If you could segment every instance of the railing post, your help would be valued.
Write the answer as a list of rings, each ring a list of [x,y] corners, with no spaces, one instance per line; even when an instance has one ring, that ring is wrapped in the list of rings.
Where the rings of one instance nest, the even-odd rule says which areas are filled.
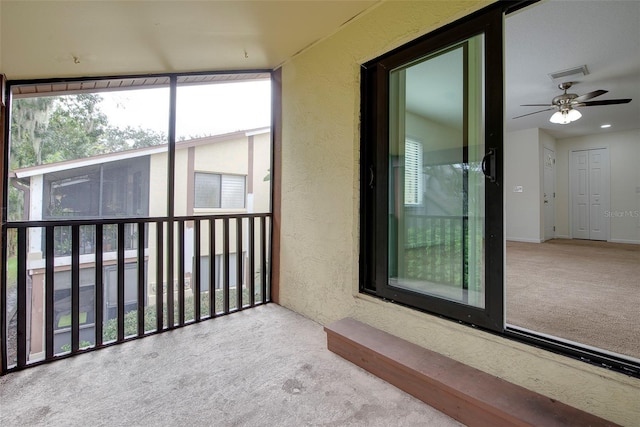
[[[79,251],[80,243],[80,225],[73,225],[71,228],[72,232],[71,259],[71,314],[72,312],[71,319],[72,330],[71,337],[71,352],[74,353],[79,350],[79,316],[80,290],[79,267],[79,259],[80,255]]]
[[[163,329],[164,309],[163,301],[164,303],[164,253],[163,249],[164,241],[164,222],[159,220],[156,224],[156,304],[156,331],[160,333]]]
[[[243,310],[243,300],[242,296],[243,290],[243,235],[242,231],[243,223],[243,217],[237,217],[236,220],[236,300],[236,310]]]
[[[201,224],[199,219],[194,221],[194,262],[192,280],[193,299],[194,307],[194,321],[199,322],[201,319],[201,286],[200,282],[201,278],[201,265],[200,261],[201,255],[201,235],[200,237],[201,229]]]
[[[248,218],[249,228],[248,232],[249,234],[249,255],[248,253],[249,259],[248,261],[249,265],[248,273],[249,275],[248,279],[249,283],[249,304],[252,308],[255,304],[255,217],[252,216]]]
[[[215,218],[210,218],[209,221],[209,314],[212,318],[216,316],[216,255],[215,251],[216,235],[216,222]]]
[[[138,245],[137,252],[138,275],[137,280],[137,298],[138,322],[137,335],[142,337],[145,333],[145,307],[146,303],[145,292],[146,287],[145,278],[145,256],[144,252],[145,232],[145,222],[137,222],[137,231],[138,235],[137,244]]]
[[[117,226],[117,320],[117,341],[120,342],[124,340],[125,334],[125,323],[124,319],[125,313],[125,262],[124,264],[125,252],[124,223],[118,223]]]
[[[261,286],[262,288],[261,293],[262,299],[262,303],[266,303],[268,298],[267,297],[267,265],[266,242],[266,217],[261,215],[260,219],[261,257]]]
[[[95,290],[95,317],[94,321],[95,327],[95,346],[98,347],[102,346],[103,342],[104,302],[103,264],[103,234],[104,230],[102,222],[95,225]]]
[[[184,231],[185,223],[184,219],[177,222],[178,226],[178,305],[179,303],[178,322],[179,326],[183,326],[185,322],[185,268],[184,264],[185,248],[184,249],[185,241],[185,235]]]
[[[27,362],[27,270],[27,266],[26,262],[27,256],[27,229],[23,227],[18,228],[17,235],[18,240],[17,245],[17,312],[18,316],[17,325],[17,364],[18,368],[26,366]],[[1,326],[6,328],[6,325]]]
[[[224,314],[229,314],[229,307],[230,269],[229,239],[229,218],[224,216],[223,221],[223,247],[224,269],[223,268],[224,276],[223,303],[223,308]]]

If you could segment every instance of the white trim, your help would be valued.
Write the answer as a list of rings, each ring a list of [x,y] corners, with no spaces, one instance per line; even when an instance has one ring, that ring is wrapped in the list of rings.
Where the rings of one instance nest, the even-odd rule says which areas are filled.
[[[615,243],[634,244],[639,244],[640,246],[640,240],[636,240],[618,239],[612,239],[608,242]]]
[[[246,132],[245,133],[246,136],[252,136],[262,134],[269,133],[271,129],[268,127],[260,129],[259,129]]]
[[[163,145],[151,147],[145,149],[135,150],[128,150],[116,153],[101,156],[97,156],[70,161],[74,163],[64,162],[54,163],[50,165],[43,165],[21,170],[15,170],[16,178],[21,178],[28,177],[77,168],[121,160],[145,156],[154,154],[167,152],[167,147],[164,143]]]
[[[541,243],[544,241],[539,239],[523,238],[511,237],[507,237],[506,240],[509,241],[517,242],[532,243]]]

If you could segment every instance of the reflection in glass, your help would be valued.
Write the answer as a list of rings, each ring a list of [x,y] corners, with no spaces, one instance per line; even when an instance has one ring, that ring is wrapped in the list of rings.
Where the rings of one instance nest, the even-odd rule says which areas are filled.
[[[485,151],[481,125],[483,113],[482,60],[482,36],[477,36],[464,42],[394,70],[390,74],[389,195],[389,285],[417,293],[435,296],[478,307],[484,307],[484,264],[483,241],[484,217],[484,177],[479,166]]]

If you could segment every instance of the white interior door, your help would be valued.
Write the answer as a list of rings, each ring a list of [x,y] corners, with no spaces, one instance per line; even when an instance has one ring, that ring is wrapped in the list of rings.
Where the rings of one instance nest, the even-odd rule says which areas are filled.
[[[544,240],[554,239],[555,235],[555,152],[552,150],[545,147],[544,150],[543,191],[543,204],[544,226]]]
[[[607,149],[598,149],[596,150],[589,150],[589,236],[590,240],[608,240],[608,228],[609,221],[606,213],[609,209],[609,161]]]
[[[608,240],[609,222],[605,212],[609,209],[609,161],[607,148],[600,149],[573,151],[571,155],[571,166],[570,170],[571,180],[571,201],[572,237],[579,239]]]

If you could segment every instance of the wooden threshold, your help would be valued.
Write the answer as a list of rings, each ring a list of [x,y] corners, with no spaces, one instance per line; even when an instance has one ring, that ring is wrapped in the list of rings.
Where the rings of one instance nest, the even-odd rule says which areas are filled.
[[[350,318],[346,318],[326,326],[328,349],[435,408],[468,426],[616,426],[616,424],[501,379],[399,338]]]

